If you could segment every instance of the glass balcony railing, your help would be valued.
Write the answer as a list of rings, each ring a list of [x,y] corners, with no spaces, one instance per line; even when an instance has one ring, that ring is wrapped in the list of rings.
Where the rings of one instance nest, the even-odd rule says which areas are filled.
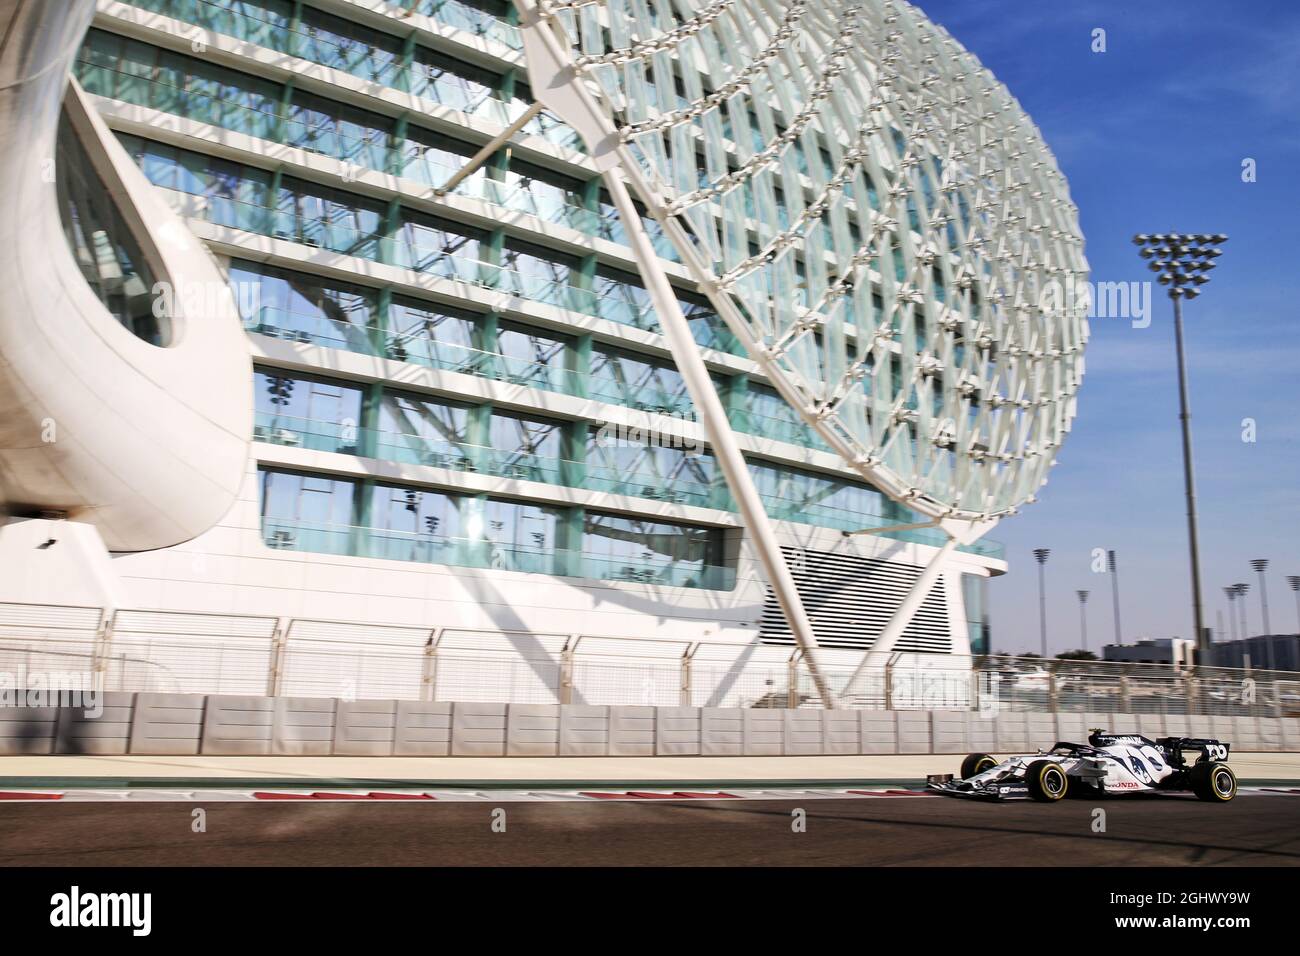
[[[264,515],[262,522],[263,540],[267,547],[278,550],[289,550],[547,574],[678,587],[729,590],[735,587],[735,569],[657,556],[621,556],[569,550],[525,547],[517,544],[370,527],[316,524]]]
[[[338,423],[304,418],[261,409],[255,415],[253,440],[278,445],[346,454],[569,487],[577,487],[656,500],[728,508],[730,500],[723,487],[630,467],[614,467],[515,450],[511,451],[435,437],[360,427],[355,423]]]
[[[616,292],[606,294],[573,286],[560,279],[553,279],[446,252],[440,248],[421,243],[420,236],[395,238],[344,224],[308,218],[292,212],[222,196],[200,196],[185,203],[184,213],[211,223],[462,282],[486,289],[643,329],[658,328],[652,306]]]
[[[408,59],[399,48],[400,40],[385,48],[306,23],[294,23],[290,18],[276,17],[252,4],[240,4],[239,11],[231,10],[231,3],[217,0],[127,0],[134,5],[323,66],[345,72],[360,79],[428,98],[507,126],[529,107],[524,101],[499,99],[492,91],[470,93],[449,81],[439,82],[439,71],[425,66],[416,59]],[[502,44],[516,50],[523,48],[518,28],[458,0],[439,0],[424,4],[430,16],[447,25]],[[577,133],[545,110],[526,124],[523,130],[564,148],[585,152],[585,147]]]
[[[733,500],[723,484],[699,481],[690,476],[666,476],[660,472],[588,461],[576,461],[418,435],[403,434],[259,411],[255,418],[254,440],[287,446],[358,455],[385,460],[598,491],[655,500],[735,511]],[[820,504],[801,495],[789,497],[759,492],[768,515],[775,520],[849,531],[900,524],[913,519],[859,511],[840,506]],[[941,547],[946,537],[936,529],[914,529],[882,534],[890,539]],[[1003,560],[1005,548],[996,541],[980,541],[961,550]]]
[[[286,52],[292,47],[327,51],[335,62],[367,65],[374,73],[373,79],[387,75],[400,55],[394,51],[380,50],[361,41],[339,36],[301,24],[295,30],[289,18],[276,16],[255,2],[233,4],[227,0],[128,0],[132,5]],[[492,40],[515,50],[523,48],[518,28],[485,11],[458,0],[394,0],[396,5],[430,17],[450,27]]]
[[[397,140],[381,129],[355,133],[356,123],[314,124],[280,114],[278,107],[256,108],[198,89],[184,89],[159,81],[78,60],[75,68],[79,80],[88,92],[177,115],[257,138],[305,150],[381,172],[392,173],[436,188],[449,180],[459,167],[433,159],[432,153],[413,140]],[[562,201],[520,186],[490,178],[482,168],[458,184],[451,194],[472,198],[625,245],[629,244],[612,207],[598,211]],[[508,125],[513,118],[499,101],[482,98],[476,102],[461,104],[468,114]],[[653,221],[646,226],[662,255],[675,259],[675,251]]]
[[[454,28],[495,41],[515,50],[522,49],[522,39],[518,28],[487,12],[456,0],[416,0],[411,7],[416,13],[423,14]]]
[[[284,340],[339,349],[421,365],[435,369],[479,376],[510,384],[580,397],[693,420],[696,414],[687,396],[654,387],[640,386],[504,354],[431,339],[423,335],[394,334],[373,326],[327,318],[323,315],[297,313],[266,306],[245,320],[245,328],[250,332]]]
[[[752,408],[742,412],[734,413],[729,416],[734,427],[748,434],[822,451],[831,451],[830,446],[821,439],[811,428],[801,421],[765,414]]]

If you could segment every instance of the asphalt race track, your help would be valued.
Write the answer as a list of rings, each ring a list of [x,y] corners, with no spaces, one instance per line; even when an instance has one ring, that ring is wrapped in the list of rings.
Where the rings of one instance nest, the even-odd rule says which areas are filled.
[[[13,802],[0,805],[0,866],[460,865],[1003,865],[1145,865],[1300,865],[1300,794],[1244,792],[1230,805],[1211,805],[1180,796],[1068,801],[1053,805],[1019,802],[987,804],[930,796],[883,798],[628,800],[547,801],[335,800],[212,802],[201,799],[166,802]],[[195,807],[206,810],[206,833],[192,832]],[[1105,811],[1105,832],[1094,832],[1095,809]],[[806,813],[806,831],[795,833],[796,808]]]

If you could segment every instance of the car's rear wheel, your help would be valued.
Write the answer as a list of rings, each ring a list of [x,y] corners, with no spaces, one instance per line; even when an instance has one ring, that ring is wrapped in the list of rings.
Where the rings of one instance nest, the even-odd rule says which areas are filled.
[[[1195,765],[1189,775],[1189,783],[1194,794],[1203,801],[1221,803],[1229,802],[1236,796],[1237,784],[1235,774],[1229,766],[1223,763],[1213,762]]]
[[[1055,802],[1065,797],[1069,789],[1069,777],[1059,763],[1048,760],[1041,760],[1031,763],[1025,772],[1025,781],[1030,797],[1041,802]]]
[[[961,779],[967,779],[989,770],[997,766],[999,761],[990,754],[976,753],[966,756],[962,762],[960,775]]]

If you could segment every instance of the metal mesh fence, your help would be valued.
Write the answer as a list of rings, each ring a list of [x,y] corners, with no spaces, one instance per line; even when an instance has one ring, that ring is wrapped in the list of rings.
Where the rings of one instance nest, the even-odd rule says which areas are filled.
[[[790,647],[383,625],[235,615],[193,614],[0,604],[0,675],[10,687],[61,679],[59,673],[97,673],[105,690],[448,701],[765,708],[823,707],[805,664]],[[830,650],[822,668],[839,706],[857,709],[1010,711],[1240,716],[1300,716],[1300,674],[1235,669],[932,654],[895,654],[887,666],[857,673],[858,656]]]

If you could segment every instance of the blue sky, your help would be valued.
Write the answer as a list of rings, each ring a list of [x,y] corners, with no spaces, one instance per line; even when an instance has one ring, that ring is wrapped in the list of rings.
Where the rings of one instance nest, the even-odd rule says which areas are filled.
[[[1054,151],[1079,206],[1093,281],[1140,282],[1149,276],[1129,239],[1137,232],[1221,232],[1231,236],[1212,281],[1186,311],[1206,617],[1212,627],[1226,606],[1223,585],[1251,582],[1247,605],[1251,633],[1257,633],[1262,618],[1251,558],[1269,557],[1268,596],[1274,632],[1297,630],[1296,605],[1285,575],[1300,575],[1300,116],[1300,4],[1292,0],[1186,0],[1176,3],[1015,0],[921,0],[919,6],[983,61],[1023,104]],[[1113,641],[1110,579],[1090,572],[1092,548],[1118,551],[1124,637],[1192,636],[1171,306],[1166,295],[1156,296],[1150,328],[1140,329],[1121,319],[1094,319],[1078,419],[1040,501],[1000,525],[991,536],[1006,543],[1012,571],[990,585],[995,650],[1039,649],[1035,547],[1052,548],[1047,574],[1050,653],[1079,646],[1078,588],[1089,589],[1090,648]],[[1092,53],[1092,30],[1105,29],[1107,52]],[[1257,162],[1257,182],[1241,182],[1244,158]],[[1257,441],[1242,442],[1242,420],[1256,421]]]

